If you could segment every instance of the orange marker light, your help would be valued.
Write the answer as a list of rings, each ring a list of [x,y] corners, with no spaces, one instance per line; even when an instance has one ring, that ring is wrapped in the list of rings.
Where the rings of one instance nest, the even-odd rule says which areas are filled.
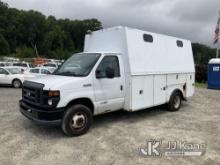
[[[58,91],[49,91],[48,94],[49,97],[55,97],[60,96],[60,92]]]

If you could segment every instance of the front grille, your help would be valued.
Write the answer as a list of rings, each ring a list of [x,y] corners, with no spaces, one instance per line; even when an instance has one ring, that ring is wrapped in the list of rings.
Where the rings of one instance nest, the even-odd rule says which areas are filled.
[[[43,89],[44,85],[42,84],[32,82],[28,81],[26,81],[23,83],[22,96],[23,101],[24,101],[30,104],[37,106],[39,106],[43,104]]]

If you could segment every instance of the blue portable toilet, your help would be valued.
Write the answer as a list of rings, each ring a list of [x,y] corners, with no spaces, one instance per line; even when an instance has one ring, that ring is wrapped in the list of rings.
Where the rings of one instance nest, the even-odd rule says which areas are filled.
[[[220,89],[220,58],[218,59],[212,59],[209,61],[208,68],[208,88],[211,89]]]

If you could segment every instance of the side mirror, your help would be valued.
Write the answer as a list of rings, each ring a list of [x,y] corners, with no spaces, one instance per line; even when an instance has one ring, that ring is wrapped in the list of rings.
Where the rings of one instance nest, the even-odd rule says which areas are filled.
[[[115,74],[114,73],[114,69],[109,67],[107,67],[105,71],[106,73],[106,77],[109,78],[114,78]]]
[[[101,73],[101,71],[100,70],[96,70],[96,78],[98,79],[102,78]]]

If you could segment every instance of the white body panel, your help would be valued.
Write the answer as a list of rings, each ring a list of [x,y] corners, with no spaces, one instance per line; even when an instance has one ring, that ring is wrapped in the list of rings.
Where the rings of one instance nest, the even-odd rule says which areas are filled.
[[[134,110],[138,110],[143,108],[152,107],[150,106],[154,105],[154,97],[153,99],[154,91],[154,86],[153,75],[145,76],[134,76],[132,79],[132,89],[131,98],[132,102],[131,109]]]
[[[146,108],[163,104],[169,102],[170,97],[173,91],[177,89],[181,91],[183,95],[184,99],[185,98],[193,96],[194,91],[194,87],[193,85],[194,81],[193,77],[194,73],[190,73],[188,74],[168,74],[158,75],[134,76],[132,78],[132,84],[131,86],[132,90],[131,94],[132,98],[131,101],[132,105],[130,109],[133,111],[140,110],[144,108]],[[188,89],[184,90],[183,85],[187,84]],[[189,78],[192,77],[191,79]],[[142,91],[141,93],[139,92]]]
[[[125,96],[125,89],[121,90],[121,87],[124,88],[125,82],[123,64],[122,60],[120,56],[118,56],[120,66],[120,77],[116,77],[112,79],[105,78],[101,79],[97,79],[95,75],[95,71],[98,66],[99,62],[101,62],[103,58],[101,58],[97,64],[94,68],[95,68],[93,72],[94,72],[93,81],[94,90],[95,100],[97,107],[97,109],[96,114],[103,113],[110,111],[114,111],[116,110],[123,109],[124,108]],[[115,54],[108,54],[109,55],[117,55]],[[104,56],[107,56],[107,53],[106,55]]]
[[[164,104],[166,101],[166,86],[167,88],[166,77],[167,79],[166,75],[154,75],[153,81],[154,83],[154,92],[153,97],[154,95],[153,99],[154,97],[154,104],[152,105],[157,105]]]
[[[124,62],[125,68],[125,72],[129,72],[130,75],[140,75],[170,73],[184,73],[195,72],[193,58],[192,53],[191,42],[186,40],[154,33],[150,32],[147,32],[135,29],[131,29],[126,27],[118,27],[112,28],[106,30],[102,30],[98,31],[86,36],[84,52],[108,52],[106,53],[114,52],[121,53]],[[146,42],[142,39],[144,34],[149,34],[153,36],[153,43]],[[183,47],[178,47],[176,43],[177,40],[181,40],[183,43]]]

